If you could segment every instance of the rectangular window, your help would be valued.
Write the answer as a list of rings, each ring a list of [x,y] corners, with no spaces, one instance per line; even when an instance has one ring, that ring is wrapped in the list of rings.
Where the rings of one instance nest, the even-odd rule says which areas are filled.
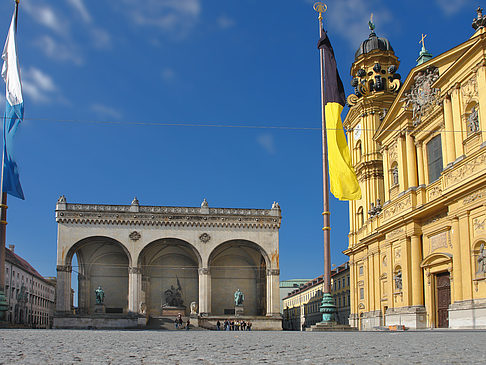
[[[359,274],[360,276],[364,274],[364,268],[365,267],[361,266],[359,268]]]
[[[364,298],[364,288],[360,288],[360,300],[363,300]]]
[[[433,138],[427,144],[428,171],[429,179],[429,183],[436,181],[440,176],[443,169],[442,153],[441,140],[440,135],[438,135]]]

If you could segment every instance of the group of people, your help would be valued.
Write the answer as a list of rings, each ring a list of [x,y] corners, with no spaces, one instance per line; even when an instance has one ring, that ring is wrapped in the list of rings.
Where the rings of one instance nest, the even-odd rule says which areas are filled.
[[[184,327],[184,322],[181,313],[179,313],[176,318],[175,323],[175,328],[178,329],[183,329]],[[186,323],[185,329],[188,330],[189,330],[190,322],[190,320],[188,316]]]
[[[243,320],[235,320],[237,321],[227,319],[222,323],[218,320],[216,324],[217,330],[234,331],[251,331],[252,324],[250,321],[246,322]]]

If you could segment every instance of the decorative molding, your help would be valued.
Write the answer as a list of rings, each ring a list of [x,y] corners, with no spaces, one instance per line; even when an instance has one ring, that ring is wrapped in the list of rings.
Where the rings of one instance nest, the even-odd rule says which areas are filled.
[[[141,237],[141,233],[137,231],[134,231],[130,233],[129,236],[130,239],[136,241],[140,239]]]
[[[364,309],[365,307],[366,306],[362,303],[361,302],[358,306],[358,309]]]
[[[200,207],[173,207],[151,206],[139,206],[135,215],[130,209],[132,205],[102,205],[67,203],[63,209],[56,210],[56,219],[57,223],[74,224],[113,225],[142,226],[177,226],[200,227],[246,228],[279,229],[281,222],[281,209],[244,209],[222,208],[204,208],[210,212],[202,212]]]
[[[466,205],[475,202],[475,201],[484,197],[486,197],[486,189],[484,189],[473,193],[466,197],[463,201],[463,205]]]
[[[438,184],[432,187],[426,190],[428,190],[428,200],[430,201],[442,195],[442,190],[440,184]]]
[[[204,233],[199,236],[199,240],[204,243],[206,243],[210,241],[211,240],[211,236],[207,233]]]
[[[387,219],[394,217],[395,217],[400,213],[404,211],[412,206],[412,202],[410,194],[409,194],[407,198],[396,203],[390,204],[386,206],[385,211],[384,218]]]
[[[358,280],[358,286],[364,286],[364,280],[360,280],[359,282]]]
[[[395,249],[395,260],[399,260],[401,257],[401,248],[399,247]]]
[[[386,234],[386,240],[391,239],[398,236],[402,234],[404,234],[405,230],[404,227],[401,227],[394,230],[389,233]]]
[[[59,272],[72,272],[72,266],[70,265],[57,265],[56,270]]]
[[[423,226],[429,225],[436,222],[445,217],[447,217],[447,211],[443,212],[441,212],[441,213],[434,216],[423,222],[422,225]]]
[[[388,153],[389,157],[389,161],[390,167],[393,162],[398,161],[397,142],[398,141],[394,141],[394,143],[389,147],[389,151]],[[386,166],[385,168],[387,168]]]
[[[451,170],[445,174],[445,186],[449,187],[450,186],[459,183],[463,183],[465,179],[475,174],[480,170],[484,170],[486,167],[486,152],[481,154],[470,161],[457,168]]]

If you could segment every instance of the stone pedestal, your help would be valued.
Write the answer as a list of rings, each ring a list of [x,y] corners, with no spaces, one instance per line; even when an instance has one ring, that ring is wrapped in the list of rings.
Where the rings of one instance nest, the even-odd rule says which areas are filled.
[[[176,307],[178,306],[163,306],[161,312],[162,316],[177,316],[178,314],[182,314],[180,315],[185,316],[186,311],[186,307],[184,306]]]
[[[105,314],[106,312],[106,308],[104,304],[96,304],[95,307],[94,313],[97,314]]]
[[[242,305],[238,305],[236,306],[235,307],[235,316],[240,316],[244,314],[244,307]]]

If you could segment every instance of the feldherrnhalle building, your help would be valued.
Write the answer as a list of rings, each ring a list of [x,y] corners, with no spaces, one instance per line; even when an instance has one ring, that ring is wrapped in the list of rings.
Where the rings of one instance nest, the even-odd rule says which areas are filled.
[[[362,200],[349,202],[350,221],[349,248],[344,251],[350,258],[351,294],[350,324],[364,330],[380,326],[401,325],[411,328],[486,328],[486,153],[486,17],[480,8],[473,22],[474,34],[463,43],[434,58],[423,45],[416,65],[403,81],[398,74],[399,61],[389,41],[376,35],[370,22],[371,33],[357,51],[351,71],[354,94],[347,97],[350,108],[344,123],[355,169],[363,195]]]

